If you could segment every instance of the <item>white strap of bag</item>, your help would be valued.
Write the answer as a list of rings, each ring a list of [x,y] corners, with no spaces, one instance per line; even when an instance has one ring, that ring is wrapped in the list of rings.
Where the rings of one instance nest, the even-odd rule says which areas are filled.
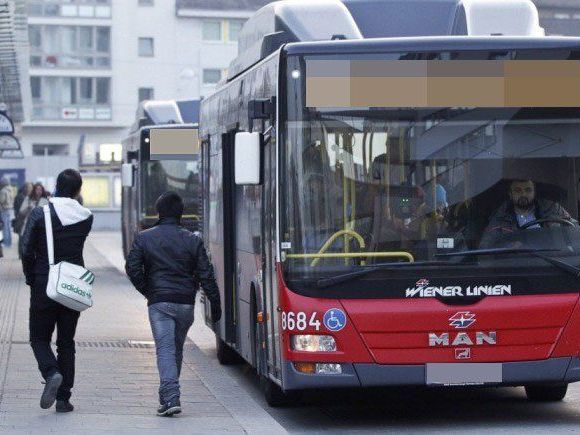
[[[54,265],[54,243],[52,227],[52,223],[49,204],[43,206],[43,208],[45,219],[45,226],[47,243],[48,259],[49,265],[52,266]]]

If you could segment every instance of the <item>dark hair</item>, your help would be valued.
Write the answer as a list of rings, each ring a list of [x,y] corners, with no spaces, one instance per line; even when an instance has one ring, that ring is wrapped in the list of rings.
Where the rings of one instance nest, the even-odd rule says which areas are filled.
[[[160,218],[171,217],[181,219],[184,209],[184,205],[183,200],[180,195],[173,191],[169,191],[160,195],[156,202],[155,207],[158,213]]]
[[[75,198],[80,192],[82,185],[82,178],[79,172],[73,169],[66,169],[59,174],[57,178],[56,187],[56,196],[63,197]]]
[[[31,192],[28,196],[30,200],[37,200],[44,197],[47,197],[47,193],[42,183],[38,182],[33,185]],[[42,191],[39,197],[37,198],[35,194],[37,187],[41,187]]]

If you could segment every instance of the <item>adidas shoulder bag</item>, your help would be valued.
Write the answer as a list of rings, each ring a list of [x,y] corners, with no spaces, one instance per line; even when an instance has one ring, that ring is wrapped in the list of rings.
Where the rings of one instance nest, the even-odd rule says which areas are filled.
[[[54,242],[49,204],[42,207],[44,211],[49,265],[49,276],[46,291],[49,298],[71,309],[82,312],[93,305],[92,296],[92,287],[95,277],[93,273],[81,266],[66,262],[61,262],[55,265],[54,262]]]

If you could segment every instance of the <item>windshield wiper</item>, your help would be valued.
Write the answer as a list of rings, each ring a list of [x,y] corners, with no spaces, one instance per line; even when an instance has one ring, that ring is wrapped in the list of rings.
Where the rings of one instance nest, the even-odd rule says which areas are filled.
[[[435,257],[473,256],[507,254],[530,254],[535,257],[539,258],[551,264],[556,267],[573,275],[577,278],[580,278],[580,268],[561,260],[544,255],[543,252],[561,252],[561,250],[555,249],[516,248],[496,248],[492,249],[484,249],[464,251],[441,254],[436,254]]]
[[[343,274],[327,278],[322,278],[317,281],[317,288],[324,288],[333,285],[349,281],[358,277],[364,276],[378,270],[389,269],[394,267],[425,266],[437,265],[440,266],[454,264],[441,261],[420,261],[418,262],[397,262],[381,263],[373,265],[360,266],[362,270],[358,270],[353,272]]]

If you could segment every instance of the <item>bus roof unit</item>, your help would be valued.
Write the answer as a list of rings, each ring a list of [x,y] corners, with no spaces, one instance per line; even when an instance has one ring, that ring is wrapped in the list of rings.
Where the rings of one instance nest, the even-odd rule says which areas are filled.
[[[231,63],[228,72],[228,79],[232,78],[278,49],[283,43],[294,42],[330,40],[334,38],[343,39],[361,39],[362,35],[351,14],[342,2],[338,0],[312,0],[307,2],[299,0],[285,0],[271,3],[258,10],[245,24],[239,36],[238,55]]]
[[[310,1],[294,0],[284,0],[271,3],[258,10],[244,25],[239,38],[238,55],[231,63],[228,70],[228,81],[272,53],[284,44],[292,42],[326,41],[336,39],[356,40],[366,38],[463,35],[472,36],[544,36],[544,30],[539,23],[538,11],[531,0],[343,0],[314,0]]]

